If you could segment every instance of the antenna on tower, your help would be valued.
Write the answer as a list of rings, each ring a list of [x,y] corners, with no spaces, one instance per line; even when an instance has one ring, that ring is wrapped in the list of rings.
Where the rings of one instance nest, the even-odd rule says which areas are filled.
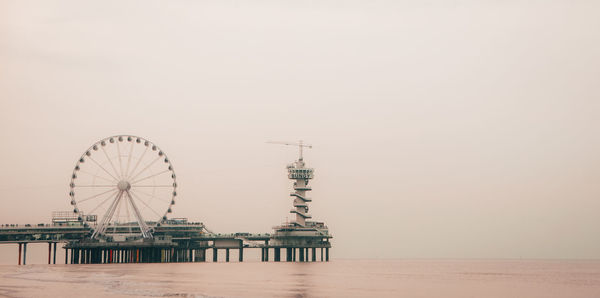
[[[302,139],[298,142],[289,142],[269,141],[265,143],[274,144],[278,144],[294,146],[298,146],[299,150],[299,161],[302,161],[303,159],[303,147],[312,148],[312,145],[303,143]]]

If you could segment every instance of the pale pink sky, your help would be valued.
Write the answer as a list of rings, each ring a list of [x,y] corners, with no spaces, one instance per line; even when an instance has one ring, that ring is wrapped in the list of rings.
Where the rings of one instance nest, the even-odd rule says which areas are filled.
[[[0,178],[0,223],[47,223],[53,210],[69,210],[68,182],[76,160],[95,141],[114,134],[135,134],[152,140],[167,153],[177,172],[179,200],[172,215],[202,222],[217,232],[271,232],[271,227],[285,220],[292,205],[284,166],[296,157],[295,149],[265,144],[265,140],[305,140],[315,146],[305,154],[307,163],[316,168],[311,209],[314,219],[326,221],[334,235],[333,257],[431,258],[600,258],[600,21],[597,1],[390,1],[55,1],[0,1]]]

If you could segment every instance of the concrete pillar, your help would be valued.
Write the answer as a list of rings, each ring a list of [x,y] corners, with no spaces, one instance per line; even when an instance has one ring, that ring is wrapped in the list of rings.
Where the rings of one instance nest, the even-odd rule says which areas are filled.
[[[27,251],[27,243],[23,243],[23,265],[26,265]]]
[[[330,261],[329,260],[329,249],[327,246],[326,251],[326,262]]]
[[[268,262],[269,260],[269,240],[265,240],[265,256],[264,261]]]
[[[69,250],[67,249],[65,249],[65,264],[68,264],[68,254]]]
[[[52,244],[50,241],[48,244],[48,264],[51,264],[51,254]]]
[[[281,251],[279,247],[275,248],[274,249],[274,261],[276,262],[280,262],[280,257]]]
[[[320,250],[320,254],[321,258],[320,261],[323,262],[323,247],[321,247]]]
[[[22,243],[18,243],[19,250],[18,257],[18,265],[21,265],[22,255]]]
[[[230,252],[229,248],[226,248],[226,262],[229,262],[229,252]]]
[[[55,241],[53,244],[53,250],[54,248],[53,255],[53,264],[56,264],[56,258],[57,244]]]
[[[217,248],[213,248],[213,262],[217,262],[218,255],[218,251]]]
[[[316,262],[316,249],[314,246],[312,249],[312,261],[315,262]]]
[[[287,262],[291,262],[292,260],[292,248],[286,248],[286,260]]]
[[[296,262],[296,248],[292,248],[293,254],[292,252],[293,258],[293,262]]]
[[[264,262],[265,260],[265,248],[263,248],[265,247],[261,248],[261,262]]]
[[[240,246],[239,251],[239,262],[243,262],[243,246]]]
[[[300,262],[304,262],[304,255],[305,249],[303,248],[299,248],[299,260]]]

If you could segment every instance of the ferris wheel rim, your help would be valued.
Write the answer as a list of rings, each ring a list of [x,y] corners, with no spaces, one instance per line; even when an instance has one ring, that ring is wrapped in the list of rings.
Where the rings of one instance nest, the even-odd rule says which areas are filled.
[[[134,135],[123,134],[110,136],[97,141],[87,148],[77,161],[72,173],[69,186],[70,188],[69,196],[73,207],[73,212],[78,215],[79,220],[86,224],[86,219],[79,205],[90,198],[87,198],[81,201],[75,198],[75,189],[79,187],[85,187],[85,185],[77,185],[76,181],[78,177],[77,172],[81,170],[81,166],[86,159],[90,159],[104,171],[110,178],[93,175],[93,176],[107,180],[105,185],[90,185],[90,187],[107,189],[99,195],[110,194],[105,201],[109,199],[115,194],[122,198],[124,191],[133,205],[135,196],[130,190],[133,188],[146,187],[168,187],[172,189],[166,210],[161,215],[154,210],[138,197],[137,200],[143,203],[159,217],[156,221],[148,221],[148,218],[141,220],[147,223],[151,223],[154,225],[164,222],[167,218],[167,214],[171,213],[177,193],[177,181],[174,167],[171,161],[163,150],[153,142],[145,138]],[[136,183],[166,172],[171,172],[170,178],[172,181],[172,185],[135,185]],[[139,178],[138,176],[146,171],[149,166],[162,158],[168,166],[166,170],[148,177]],[[91,152],[100,150],[101,147],[114,172],[115,176],[103,167],[91,157]],[[106,145],[116,143],[118,152],[119,164],[122,170],[118,172],[104,149]],[[136,142],[146,147],[142,155],[130,173],[129,172],[131,157],[131,152]],[[159,156],[150,164],[135,174],[139,165],[149,148],[157,152]],[[123,172],[121,160],[122,156],[118,143],[132,143],[128,157],[129,159],[125,173]],[[128,181],[125,179],[137,179],[134,181]],[[102,206],[103,202],[95,208]],[[156,198],[152,193],[151,198]],[[124,176],[124,175],[134,175],[135,176]],[[108,181],[111,177],[113,181]]]

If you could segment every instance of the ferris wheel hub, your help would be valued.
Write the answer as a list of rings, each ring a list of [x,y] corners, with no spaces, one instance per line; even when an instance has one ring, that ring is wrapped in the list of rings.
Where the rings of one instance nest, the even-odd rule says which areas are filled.
[[[128,181],[124,180],[122,180],[118,182],[117,187],[120,191],[127,191],[131,189],[131,185]]]

